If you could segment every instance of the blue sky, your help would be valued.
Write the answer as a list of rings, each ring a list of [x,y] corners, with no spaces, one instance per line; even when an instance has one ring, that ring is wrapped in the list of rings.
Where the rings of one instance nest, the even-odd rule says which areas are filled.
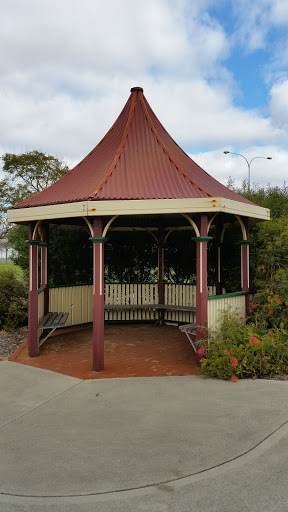
[[[142,86],[146,97],[158,117],[177,142],[208,172],[224,184],[230,175],[240,184],[247,176],[247,165],[243,158],[223,154],[223,150],[244,154],[249,160],[256,156],[272,156],[272,161],[257,159],[251,164],[251,181],[262,184],[282,185],[287,178],[288,144],[288,0],[189,0],[124,0],[120,1],[84,0],[77,4],[67,0],[15,0],[2,3],[0,43],[1,66],[0,95],[0,151],[17,153],[37,149],[64,158],[70,167],[76,164],[98,143],[121,111],[133,86]]]

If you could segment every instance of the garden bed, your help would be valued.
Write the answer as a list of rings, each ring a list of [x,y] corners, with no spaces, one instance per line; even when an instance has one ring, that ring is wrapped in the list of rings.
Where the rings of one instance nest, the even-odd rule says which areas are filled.
[[[27,338],[28,330],[27,326],[23,326],[12,332],[8,332],[0,329],[0,361],[7,360],[10,355],[17,349],[25,338]]]

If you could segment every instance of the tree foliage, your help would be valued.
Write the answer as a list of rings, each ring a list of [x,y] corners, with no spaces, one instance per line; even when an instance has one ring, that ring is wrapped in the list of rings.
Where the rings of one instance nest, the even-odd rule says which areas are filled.
[[[66,230],[64,229],[56,229],[50,234],[49,251],[49,271],[50,275],[49,279],[50,285],[75,284],[92,284],[93,280],[93,249],[91,241],[89,239],[89,235],[85,230],[81,229]]]
[[[62,176],[67,173],[68,168],[62,160],[50,155],[36,150],[20,154],[5,153],[2,157],[3,165],[3,170],[6,174],[6,177],[0,181],[0,211],[5,212],[8,208],[37,193],[53,183]]]
[[[155,280],[155,272],[157,265],[157,247],[154,240],[150,234],[135,232],[131,233],[127,232],[123,233],[109,233],[108,241],[105,245],[105,276],[107,281],[132,282],[147,282]]]
[[[92,283],[93,277],[92,245],[87,232],[81,229],[68,230],[62,229],[56,229],[51,232],[49,246],[49,282],[51,286],[83,283],[87,284]],[[28,227],[21,225],[14,227],[9,234],[8,239],[9,244],[15,251],[12,257],[14,263],[21,267],[26,278],[28,277],[29,267],[29,260],[28,245],[26,241],[28,238]],[[40,262],[40,250],[39,252],[39,264]]]
[[[230,178],[227,185],[230,188],[247,199],[259,206],[270,209],[271,217],[276,218],[288,215],[288,187],[285,181],[281,187],[268,185],[267,187],[259,186],[255,184],[248,190],[247,184],[244,180],[242,187],[235,187],[234,181]]]

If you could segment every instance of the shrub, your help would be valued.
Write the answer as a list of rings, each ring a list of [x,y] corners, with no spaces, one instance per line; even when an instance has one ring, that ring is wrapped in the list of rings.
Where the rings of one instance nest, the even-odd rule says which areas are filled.
[[[9,331],[13,331],[20,324],[26,321],[27,317],[28,302],[27,295],[27,286],[25,282],[17,277],[16,274],[11,268],[0,273],[0,328]]]
[[[210,376],[224,379],[245,378],[261,377],[270,376],[286,372],[288,365],[288,336],[283,324],[278,329],[276,327],[265,332],[262,325],[251,324],[247,324],[234,315],[226,312],[223,316],[218,330],[210,335],[205,348],[205,355],[201,360],[201,366],[203,373]]]

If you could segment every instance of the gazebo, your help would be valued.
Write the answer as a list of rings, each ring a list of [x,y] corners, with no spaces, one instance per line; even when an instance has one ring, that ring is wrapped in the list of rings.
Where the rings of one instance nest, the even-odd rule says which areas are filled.
[[[176,321],[196,321],[196,339],[203,337],[203,329],[216,325],[219,311],[229,307],[243,315],[247,312],[249,292],[249,222],[269,220],[269,210],[258,206],[225,187],[196,164],[176,143],[161,124],[148,103],[141,87],[133,87],[129,98],[118,118],[105,136],[83,160],[58,181],[44,190],[14,206],[8,213],[9,222],[29,224],[29,327],[28,344],[30,357],[37,356],[39,349],[39,324],[48,311],[69,311],[69,326],[93,321],[93,369],[100,372],[104,367],[104,318],[110,319],[112,314],[119,320],[133,314],[133,319],[147,318],[151,313],[163,323],[167,317]],[[146,286],[145,290],[137,285],[109,286],[104,284],[104,245],[110,230],[144,230],[152,235],[158,246],[158,285]],[[47,274],[47,250],[49,246],[49,231],[60,226],[73,225],[87,229],[93,246],[93,284],[85,288],[78,287],[49,289]],[[164,245],[172,232],[178,229],[191,229],[196,246],[196,287],[192,294],[183,293],[183,288],[173,288],[174,300],[164,282]],[[226,294],[223,288],[221,272],[221,254],[224,235],[228,224],[235,221],[239,223],[242,235],[241,246],[241,290],[235,293]],[[213,237],[217,245],[215,266],[216,270],[216,282],[208,294],[207,271],[207,243]],[[38,287],[38,247],[41,251],[41,283]]]

